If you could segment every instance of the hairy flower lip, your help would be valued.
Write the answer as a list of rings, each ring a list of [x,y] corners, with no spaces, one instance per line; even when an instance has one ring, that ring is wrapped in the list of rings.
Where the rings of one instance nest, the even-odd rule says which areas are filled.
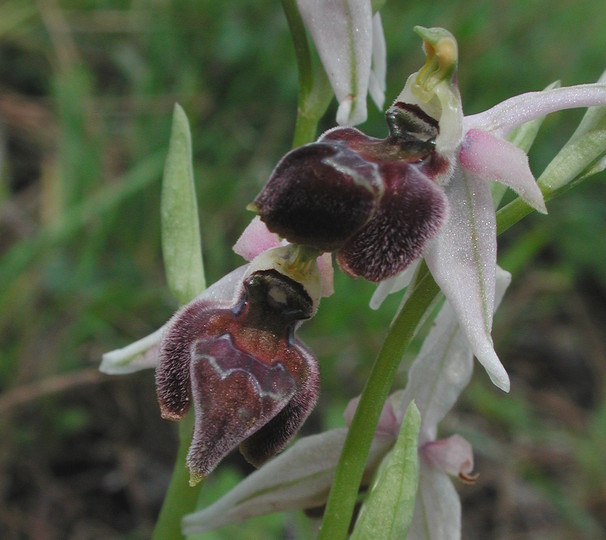
[[[156,376],[158,399],[163,417],[172,420],[180,420],[193,403],[195,416],[193,440],[188,453],[187,464],[194,484],[212,471],[226,454],[239,445],[241,452],[248,461],[258,466],[282,449],[296,433],[314,406],[318,396],[319,380],[317,360],[295,335],[298,324],[314,315],[316,306],[306,287],[282,271],[283,257],[291,253],[291,247],[285,246],[263,253],[253,261],[234,292],[226,291],[227,295],[194,300],[176,313],[169,323],[161,343]],[[318,267],[312,271],[320,295]]]
[[[376,166],[348,148],[343,141],[320,141],[290,151],[277,164],[268,181],[255,200],[254,204],[262,220],[269,229],[293,243],[311,246],[321,251],[332,251],[337,249],[372,217],[383,188]]]

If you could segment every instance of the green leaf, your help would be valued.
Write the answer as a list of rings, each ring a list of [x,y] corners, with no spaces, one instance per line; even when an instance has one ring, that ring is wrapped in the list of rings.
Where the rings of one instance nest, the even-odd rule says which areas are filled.
[[[190,127],[186,116],[182,108],[176,103],[174,110],[171,135],[164,173],[161,204],[162,240],[162,247],[168,286],[181,305],[187,303],[205,288],[205,284],[198,212],[193,174]]]
[[[590,107],[575,132],[546,168],[537,181],[546,201],[558,196],[577,185],[593,174],[597,174],[606,168],[606,107]],[[498,234],[502,234],[513,224],[533,211],[521,198],[516,198],[498,211],[497,216]],[[606,78],[606,74],[599,81],[603,82]]]
[[[552,194],[566,187],[574,181],[586,178],[589,171],[598,172],[602,169],[601,163],[606,153],[606,127],[594,129],[583,134],[567,143],[546,168],[538,181],[540,186],[544,193]]]
[[[421,420],[420,413],[412,401],[408,408],[392,453],[384,460],[377,473],[374,483],[366,500],[361,509],[357,523],[351,537],[352,540],[361,540],[371,538],[377,540],[397,540],[405,538],[412,519],[419,478],[418,449],[418,437]]]

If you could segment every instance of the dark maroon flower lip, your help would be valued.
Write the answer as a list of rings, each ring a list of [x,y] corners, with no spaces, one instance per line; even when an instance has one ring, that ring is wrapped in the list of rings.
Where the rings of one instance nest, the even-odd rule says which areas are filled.
[[[336,251],[338,264],[348,275],[378,282],[399,273],[422,254],[424,247],[444,223],[447,212],[447,201],[443,191],[433,179],[444,173],[450,162],[435,151],[435,139],[439,133],[438,123],[415,105],[397,102],[385,113],[390,133],[386,139],[371,138],[355,128],[335,128],[325,133],[318,141],[293,150],[284,156],[272,173],[267,183],[254,202],[260,217],[271,231],[294,243],[309,246],[320,251]]]
[[[277,165],[266,185],[254,201],[257,211],[270,230],[294,243],[311,246],[321,251],[333,251],[343,244],[354,232],[362,227],[372,216],[382,193],[383,186],[376,164],[366,160],[359,153],[351,151],[345,141],[329,141],[309,144],[289,152]]]
[[[159,361],[156,371],[157,394],[163,418],[180,420],[193,404],[195,417],[193,437],[187,459],[193,484],[210,473],[227,453],[239,445],[246,459],[258,466],[281,450],[297,432],[317,401],[319,382],[317,360],[296,336],[296,326],[313,314],[313,301],[301,284],[274,269],[251,272],[240,284],[240,291],[230,303],[215,299],[195,300],[181,309],[171,320],[160,346]]]

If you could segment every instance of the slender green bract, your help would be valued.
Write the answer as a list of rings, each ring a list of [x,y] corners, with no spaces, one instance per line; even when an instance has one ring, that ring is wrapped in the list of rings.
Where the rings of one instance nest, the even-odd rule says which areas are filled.
[[[168,286],[181,305],[187,303],[205,288],[199,221],[193,174],[191,138],[188,120],[182,108],[176,103],[174,110],[172,128],[162,187],[161,204],[162,236],[162,248]]]
[[[418,438],[421,421],[421,416],[413,400],[408,408],[402,424],[398,438],[390,455],[381,464],[370,492],[361,510],[350,540],[365,540],[370,538],[378,540],[399,540],[406,537],[412,519],[419,479],[418,446]]]
[[[182,108],[176,103],[174,111],[172,129],[163,181],[161,201],[162,247],[168,286],[181,305],[186,304],[205,289],[205,284],[198,213],[194,184],[190,130],[188,120]],[[186,458],[192,435],[194,412],[190,411],[179,423],[179,447],[171,480],[153,535],[153,540],[178,540],[184,538],[181,531],[181,518],[195,509],[202,483],[194,487],[189,486],[189,471],[186,466]]]

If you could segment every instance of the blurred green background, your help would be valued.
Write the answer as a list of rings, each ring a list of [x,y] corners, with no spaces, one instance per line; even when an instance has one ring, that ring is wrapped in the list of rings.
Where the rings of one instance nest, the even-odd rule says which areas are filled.
[[[147,335],[167,320],[177,305],[165,287],[160,246],[159,215],[160,181],[175,100],[185,108],[192,126],[195,168],[207,278],[210,283],[243,262],[230,249],[252,215],[244,209],[264,183],[279,157],[289,149],[296,113],[297,78],[291,42],[279,1],[0,0],[0,509],[0,537],[10,539],[149,538],[176,452],[176,427],[159,419],[151,370],[119,379],[100,375],[96,369],[102,353]],[[512,377],[512,393],[506,396],[491,385],[480,367],[463,399],[442,426],[445,436],[456,430],[473,442],[480,479],[475,486],[458,485],[463,500],[464,538],[604,538],[606,525],[606,233],[606,175],[602,173],[549,205],[549,217],[530,216],[500,239],[500,262],[515,278],[495,321],[495,346]],[[413,25],[446,27],[458,37],[460,52],[459,82],[466,113],[478,112],[514,94],[541,89],[558,78],[566,85],[595,81],[606,67],[606,8],[602,0],[388,1],[382,11],[388,51],[388,102],[396,97],[408,75],[425,61]],[[311,433],[342,424],[341,413],[348,400],[359,393],[400,299],[391,297],[377,313],[366,307],[374,287],[336,273],[336,292],[300,333],[321,360],[323,396],[302,432]],[[315,526],[298,512],[250,521],[203,538],[310,538]],[[537,176],[573,131],[583,111],[572,111],[548,117],[529,158]],[[211,477],[202,496],[208,503],[251,469],[234,453]],[[369,104],[370,118],[361,128],[380,137],[386,132],[381,112]],[[321,128],[333,127],[336,107],[333,101]]]

